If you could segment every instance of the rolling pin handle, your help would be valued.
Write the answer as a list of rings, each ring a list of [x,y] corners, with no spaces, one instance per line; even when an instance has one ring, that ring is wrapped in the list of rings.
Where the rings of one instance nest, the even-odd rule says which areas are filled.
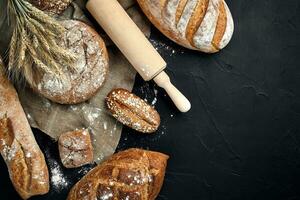
[[[162,71],[166,66],[166,63],[144,35],[124,10],[117,0],[89,0],[86,6],[89,11],[102,27],[113,41],[118,47],[133,66],[143,78],[146,81],[155,76],[154,80],[160,87],[164,88],[177,107],[182,112],[186,112],[191,109],[191,104],[187,99],[170,81],[170,79],[166,73]]]
[[[172,84],[168,75],[163,71],[153,79],[156,82],[159,87],[164,88],[178,109],[182,112],[188,112],[191,108],[191,104],[187,98]]]

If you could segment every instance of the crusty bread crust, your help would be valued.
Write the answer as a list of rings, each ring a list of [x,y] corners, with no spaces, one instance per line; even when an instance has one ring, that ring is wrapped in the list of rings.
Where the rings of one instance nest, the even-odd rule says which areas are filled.
[[[219,49],[220,47],[220,43],[225,33],[227,22],[227,16],[225,7],[225,3],[223,2],[221,2],[219,6],[219,14],[218,19],[214,36],[212,42],[212,44],[215,49]]]
[[[75,70],[71,70],[69,66],[62,66],[66,76],[62,79],[58,79],[56,75],[44,74],[41,78],[37,79],[35,83],[31,85],[34,90],[52,101],[62,104],[75,104],[83,102],[94,96],[103,85],[106,79],[108,72],[108,59],[109,61],[107,50],[104,42],[97,32],[83,22],[72,20],[67,20],[62,23],[67,29],[64,39],[62,43],[71,51],[77,55],[78,60],[72,65]]]
[[[112,90],[107,96],[106,101],[107,106],[109,110],[115,118],[123,124],[136,130],[143,133],[151,133],[155,132],[158,128],[160,124],[160,117],[157,111],[153,107],[149,105],[143,100],[137,96],[127,90],[120,88]]]
[[[59,152],[62,163],[66,168],[74,168],[82,166],[93,162],[93,148],[91,138],[88,129],[80,129],[78,130],[72,131],[64,133],[60,136],[58,142],[59,148]]]
[[[27,199],[32,196],[44,194],[49,191],[49,175],[44,156],[36,142],[22,107],[19,101],[18,96],[14,88],[10,83],[1,70],[1,58],[0,61],[0,152],[6,163],[9,171],[10,178],[16,190],[23,199]]]
[[[232,36],[234,27],[232,17],[225,0],[165,0],[163,5],[155,3],[158,1],[148,0],[137,0],[144,13],[155,26],[165,35],[170,39],[182,46],[191,49],[209,53],[217,52],[228,44]]]
[[[129,199],[150,200],[154,200],[158,195],[163,184],[164,177],[167,164],[168,156],[161,153],[137,149],[129,149],[115,154],[109,159],[92,170],[77,183],[71,190],[68,196],[67,200],[94,199],[109,199],[114,200]]]

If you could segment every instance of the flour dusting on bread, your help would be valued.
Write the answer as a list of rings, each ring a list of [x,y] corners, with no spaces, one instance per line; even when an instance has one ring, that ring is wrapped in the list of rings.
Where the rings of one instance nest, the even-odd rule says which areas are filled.
[[[214,53],[225,47],[229,42],[233,34],[234,26],[232,16],[228,7],[224,0],[162,0],[163,3],[157,3],[157,1],[147,0],[137,0],[145,14],[156,27],[169,38],[184,47],[209,53]],[[224,25],[218,30],[217,23]],[[218,38],[216,44],[214,42],[214,37]],[[227,31],[223,31],[225,25]],[[224,5],[226,10],[224,12]]]
[[[50,99],[56,102],[64,104],[77,103],[84,101],[91,97],[104,83],[108,70],[108,56],[103,42],[99,35],[82,22],[71,20],[63,21],[63,24],[67,30],[62,42],[62,45],[66,46],[69,50],[77,55],[77,60],[73,65],[71,70],[71,66],[62,66],[65,75],[61,78],[56,75],[47,73],[43,75],[42,79],[37,83],[37,90]]]

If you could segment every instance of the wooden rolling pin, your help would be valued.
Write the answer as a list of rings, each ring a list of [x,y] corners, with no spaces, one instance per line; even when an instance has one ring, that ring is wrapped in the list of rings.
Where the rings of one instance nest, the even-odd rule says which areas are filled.
[[[188,99],[172,84],[168,75],[163,71],[166,67],[167,64],[136,25],[127,14],[117,0],[89,0],[86,6],[89,11],[106,32],[112,40],[118,47],[133,66],[146,82],[152,79],[161,87],[164,88],[174,103],[181,112],[185,112],[190,111],[191,105]]]

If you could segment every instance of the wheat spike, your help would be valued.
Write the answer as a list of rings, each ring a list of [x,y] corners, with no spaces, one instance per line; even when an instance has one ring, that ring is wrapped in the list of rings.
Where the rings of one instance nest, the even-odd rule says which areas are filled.
[[[8,9],[10,22],[14,24],[14,29],[10,44],[9,55],[9,70],[16,78],[20,78],[21,74],[29,83],[33,83],[33,76],[36,75],[48,73],[55,75],[57,79],[64,78],[64,70],[61,68],[65,66],[71,67],[76,60],[76,56],[63,47],[59,45],[66,30],[57,20],[38,9],[25,0],[8,0]]]

